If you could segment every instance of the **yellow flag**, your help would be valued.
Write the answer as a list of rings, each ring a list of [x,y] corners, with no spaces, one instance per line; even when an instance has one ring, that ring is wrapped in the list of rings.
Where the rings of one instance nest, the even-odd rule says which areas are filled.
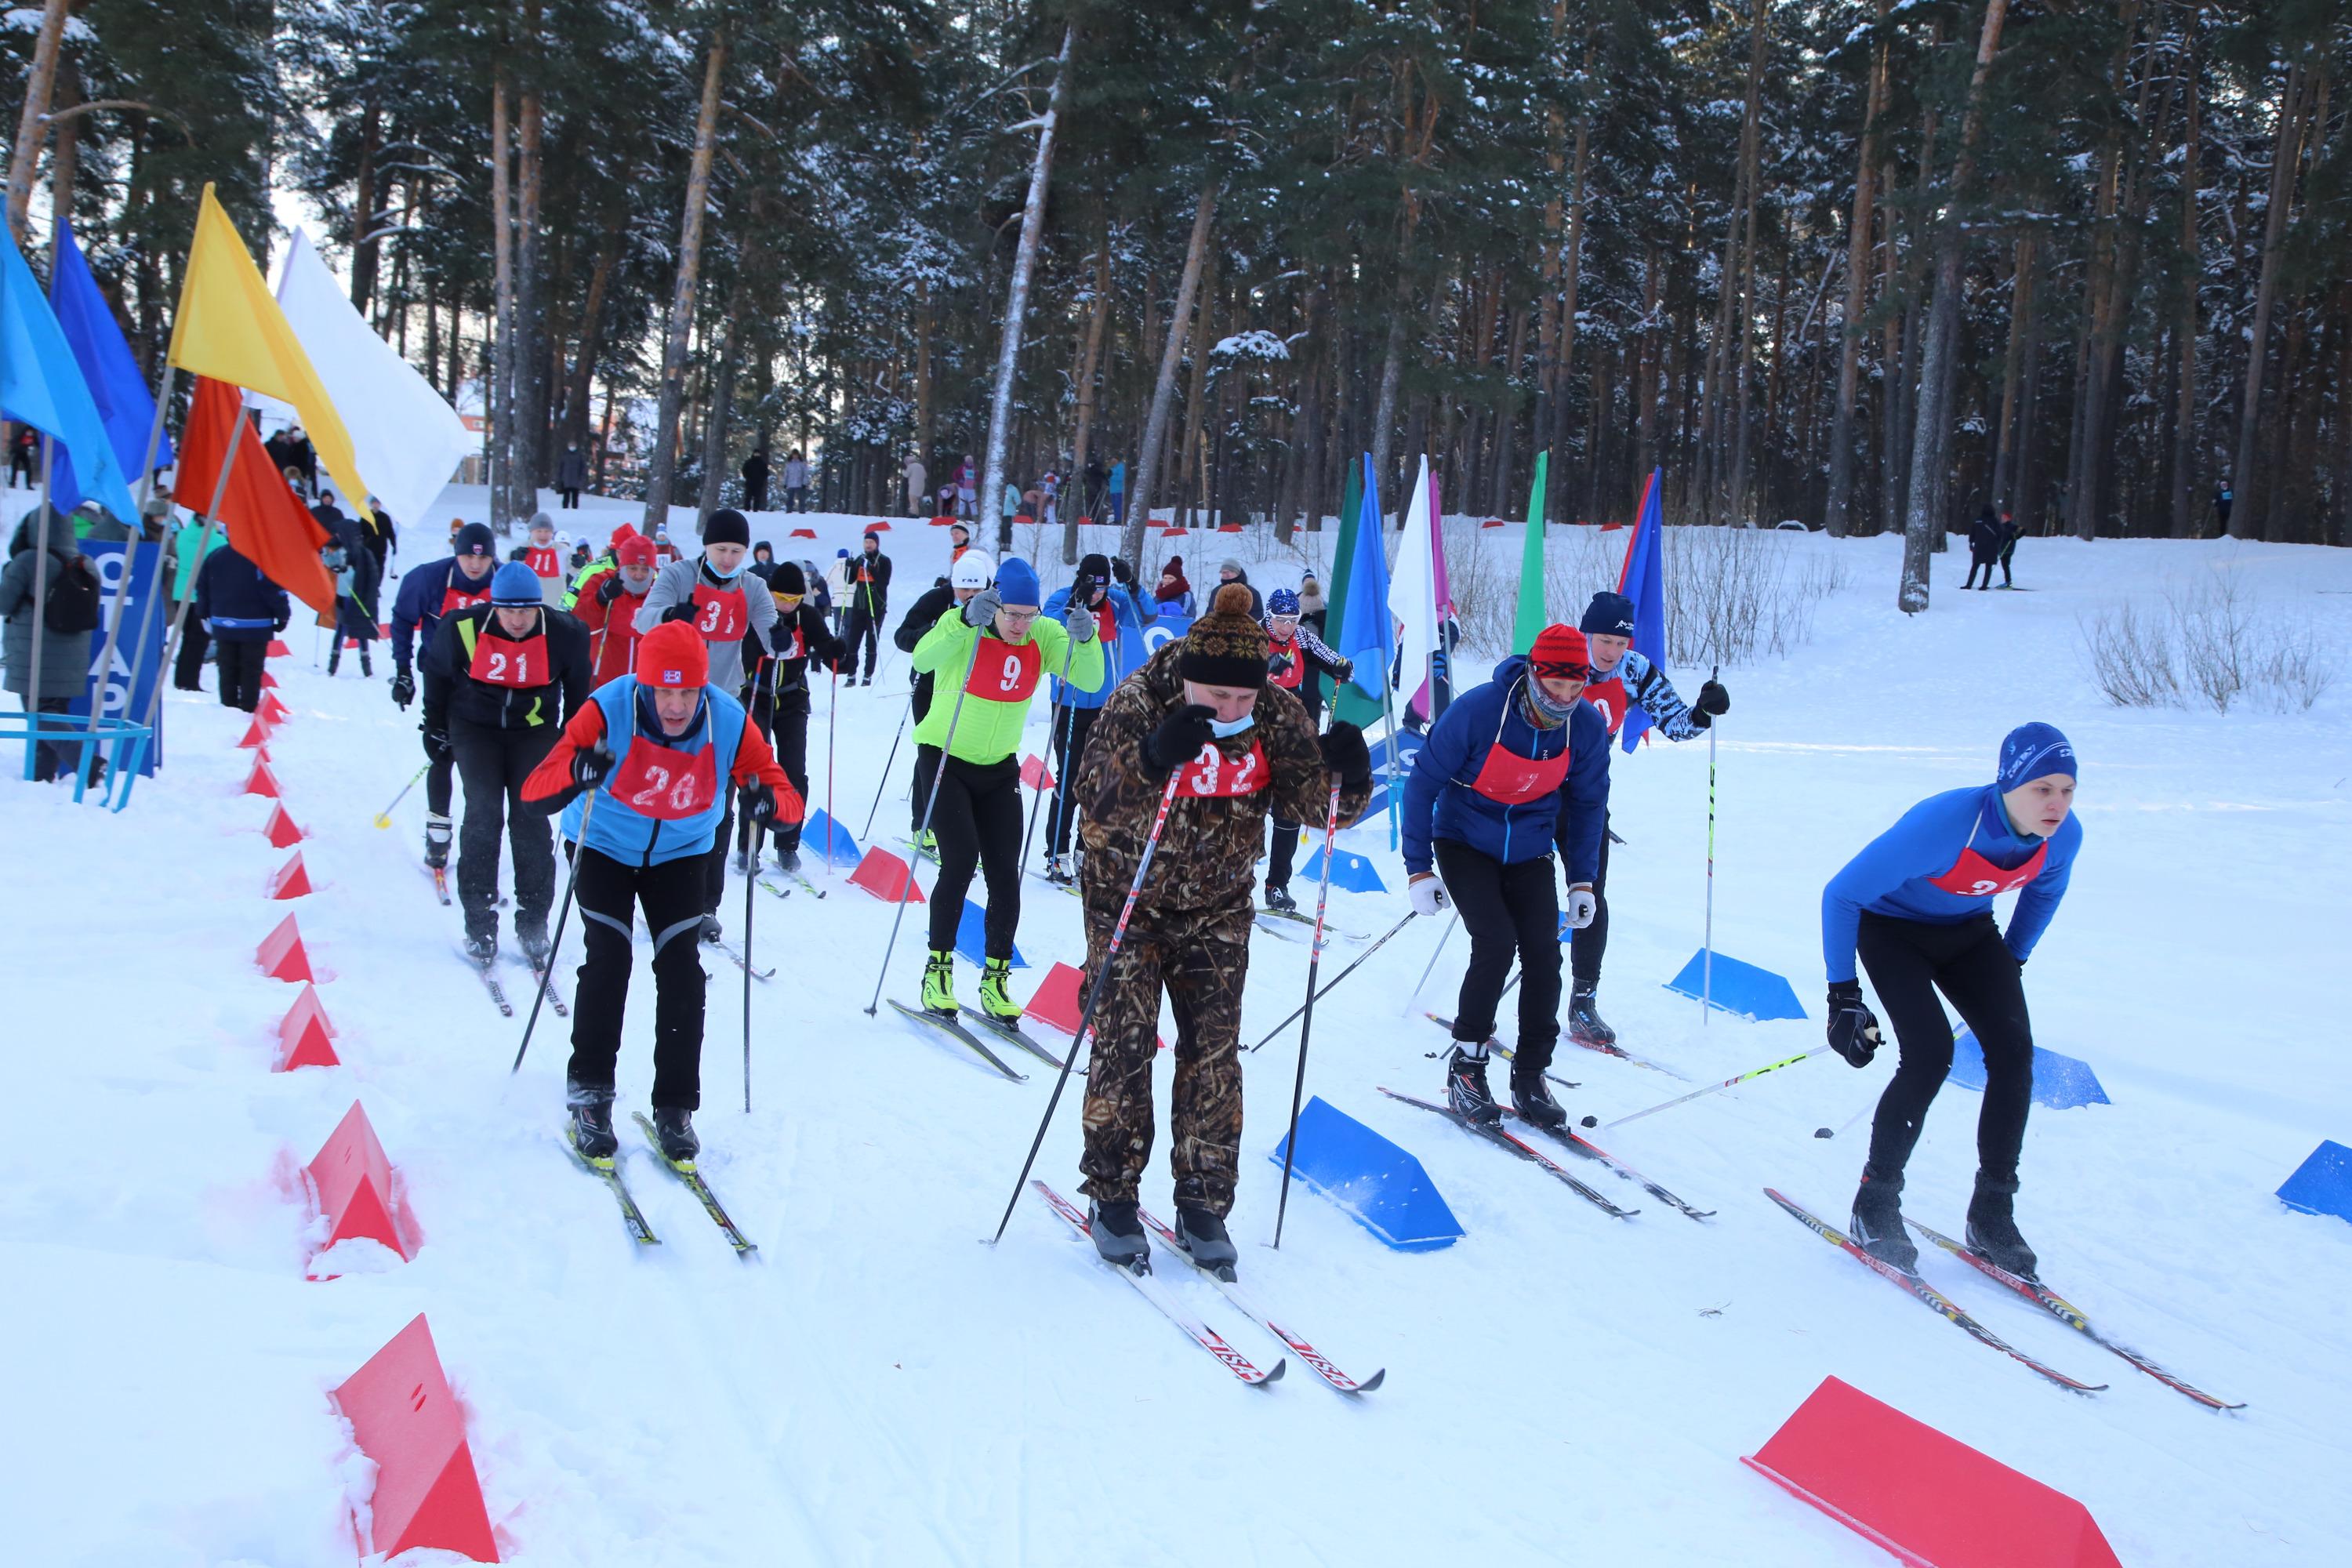
[[[371,493],[357,469],[352,437],[245,244],[207,184],[204,192],[175,319],[168,358],[172,365],[285,402],[294,408],[321,463],[354,509]]]

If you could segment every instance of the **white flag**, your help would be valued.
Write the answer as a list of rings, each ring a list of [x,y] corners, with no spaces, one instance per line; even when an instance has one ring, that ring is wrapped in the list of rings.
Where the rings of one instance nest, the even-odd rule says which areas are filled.
[[[1425,454],[1422,458],[1392,569],[1388,604],[1392,616],[1399,625],[1398,645],[1402,657],[1402,677],[1398,687],[1409,701],[1426,686],[1430,657],[1439,649],[1440,625],[1436,601],[1436,520],[1433,507],[1433,484]]]

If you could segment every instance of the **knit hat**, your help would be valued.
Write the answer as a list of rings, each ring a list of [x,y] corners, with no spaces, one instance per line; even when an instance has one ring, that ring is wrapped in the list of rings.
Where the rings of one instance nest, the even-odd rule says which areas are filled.
[[[721,509],[712,513],[702,527],[702,540],[705,546],[715,544],[733,544],[749,547],[751,540],[748,520],[739,511],[730,509]]]
[[[1539,633],[1534,643],[1528,659],[1529,671],[1539,678],[1588,679],[1591,672],[1589,647],[1583,631],[1562,625],[1553,625]]]
[[[638,565],[650,567],[656,563],[656,549],[651,541],[632,533],[629,537],[616,541],[614,548],[616,564],[621,566]]]
[[[456,534],[453,545],[453,554],[460,556],[493,556],[496,552],[495,537],[488,525],[480,522],[465,523]]]
[[[772,594],[780,595],[803,595],[806,592],[806,581],[800,566],[793,562],[784,561],[777,564],[769,584]]]
[[[950,524],[951,534],[961,533],[966,541],[971,537],[971,530],[967,522],[958,520]]]
[[[992,559],[983,551],[968,550],[952,565],[950,583],[953,588],[978,590],[987,587],[992,581],[994,566]]]
[[[1097,586],[1108,585],[1113,580],[1111,563],[1106,553],[1091,552],[1082,557],[1077,567],[1078,575],[1088,579]]]
[[[1634,634],[1635,609],[1633,601],[1623,594],[1603,591],[1595,594],[1580,620],[1580,628],[1584,634],[1632,637]]]
[[[1269,595],[1266,601],[1269,615],[1279,616],[1292,616],[1300,614],[1300,602],[1298,593],[1286,588],[1276,588]]]
[[[641,686],[679,689],[708,685],[709,664],[707,643],[688,620],[662,622],[637,640],[633,673]]]
[[[1020,557],[1007,557],[997,568],[995,586],[1002,601],[1007,605],[1035,606],[1043,604],[1038,578],[1033,567]]]
[[[533,532],[543,527],[552,531],[556,524],[548,513],[541,511],[535,514],[530,521],[530,528]]]
[[[1210,613],[1194,621],[1182,641],[1178,668],[1184,679],[1206,685],[1240,688],[1261,688],[1267,679],[1270,643],[1265,630],[1252,615],[1252,594],[1246,585],[1237,583],[1222,585],[1213,596]]]
[[[1245,571],[1239,558],[1228,557],[1220,562],[1219,568],[1220,573],[1229,572],[1234,573],[1238,580],[1245,580]]]
[[[519,561],[510,561],[499,567],[491,580],[491,604],[504,606],[537,606],[543,604],[540,576],[528,565]]]
[[[849,556],[850,552],[845,547],[837,549],[836,553],[836,559],[845,559]]]
[[[2053,774],[2078,776],[2077,759],[2069,741],[2060,731],[2046,722],[2032,721],[2012,730],[2002,743],[1997,778],[1998,789],[2006,794],[2039,778]]]
[[[873,542],[878,546],[879,542],[879,533],[869,528],[862,535],[862,540]]]

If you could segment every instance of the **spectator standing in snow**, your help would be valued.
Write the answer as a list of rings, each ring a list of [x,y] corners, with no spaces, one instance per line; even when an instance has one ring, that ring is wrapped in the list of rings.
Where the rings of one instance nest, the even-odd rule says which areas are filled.
[[[1179,554],[1170,556],[1165,563],[1153,595],[1163,609],[1171,609],[1178,613],[1190,615],[1192,604],[1191,585],[1182,570],[1182,556]]]
[[[842,635],[848,605],[851,569],[848,551],[845,548],[837,550],[835,560],[824,574],[824,581],[833,617],[833,630],[837,638]]]
[[[1085,468],[1083,479],[1084,489],[1081,500],[1081,516],[1092,517],[1099,511],[1103,503],[1108,478],[1108,472],[1098,457],[1090,458]]]
[[[1981,510],[1969,532],[1970,563],[1964,588],[1990,589],[1993,569],[1998,561],[2003,542],[2004,529],[1997,513],[1990,505]],[[1980,584],[1976,580],[1979,571],[1984,578]]]
[[[955,476],[957,494],[957,515],[969,519],[975,517],[977,476],[971,454],[965,454]]]
[[[1112,464],[1108,481],[1108,521],[1114,525],[1123,524],[1125,516],[1126,494],[1126,464],[1121,460]]]
[[[1311,571],[1303,574],[1299,593],[1301,610],[1301,624],[1307,626],[1319,637],[1323,635],[1327,608],[1325,598],[1317,577]]]
[[[740,467],[744,487],[744,510],[760,511],[767,510],[767,487],[771,473],[771,464],[764,450],[755,449]]]
[[[588,482],[587,458],[576,441],[567,443],[566,451],[558,459],[554,480],[560,494],[560,510],[578,510],[581,493]]]
[[[37,579],[43,566],[34,537],[37,529],[47,548],[46,589],[53,596],[66,574],[78,568],[88,576],[69,521],[50,509],[37,505],[20,522],[11,541],[7,563],[0,572],[0,616],[5,616],[5,637],[0,643],[6,665],[5,689],[19,696],[27,713],[64,714],[72,700],[83,694],[89,679],[91,657],[89,630],[64,633],[50,629],[45,603],[36,595]],[[43,742],[37,745],[34,780],[45,783],[56,777],[63,749]],[[39,637],[39,691],[30,691],[35,637]]]
[[[2004,510],[2001,515],[2002,535],[1999,557],[2003,577],[2002,586],[2006,589],[2013,586],[2011,576],[2011,563],[2021,529],[2016,522],[2011,512]],[[1990,571],[1987,575],[1990,582]]]
[[[803,512],[808,510],[807,496],[810,470],[803,452],[796,449],[787,460],[782,473],[785,489],[785,510],[790,512]]]
[[[910,452],[905,461],[903,471],[908,517],[925,516],[930,499],[928,483],[928,470],[919,453]]]
[[[37,482],[37,436],[31,426],[19,424],[16,427],[10,446],[9,485],[13,488],[33,488]]]

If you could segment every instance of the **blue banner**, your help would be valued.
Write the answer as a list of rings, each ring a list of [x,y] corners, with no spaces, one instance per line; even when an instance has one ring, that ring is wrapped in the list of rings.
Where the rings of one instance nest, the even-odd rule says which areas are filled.
[[[104,621],[90,637],[91,671],[85,694],[73,701],[68,712],[86,720],[94,696],[103,689],[102,717],[139,723],[143,721],[158,681],[163,679],[162,654],[171,610],[168,599],[157,608],[142,649],[140,633],[151,595],[155,593],[163,552],[162,545],[142,542],[137,547],[137,562],[131,587],[121,603],[122,629],[116,646],[113,669],[105,672],[102,684],[99,664],[109,634]],[[101,616],[112,613],[124,568],[124,542],[83,540],[79,548],[91,563],[102,588]],[[161,762],[162,709],[156,708],[155,733],[139,772],[151,777]],[[134,661],[140,668],[136,690],[131,684]]]
[[[1162,606],[1154,624],[1141,629],[1121,623],[1119,641],[1119,674],[1121,678],[1138,668],[1166,643],[1185,637],[1194,617]]]

